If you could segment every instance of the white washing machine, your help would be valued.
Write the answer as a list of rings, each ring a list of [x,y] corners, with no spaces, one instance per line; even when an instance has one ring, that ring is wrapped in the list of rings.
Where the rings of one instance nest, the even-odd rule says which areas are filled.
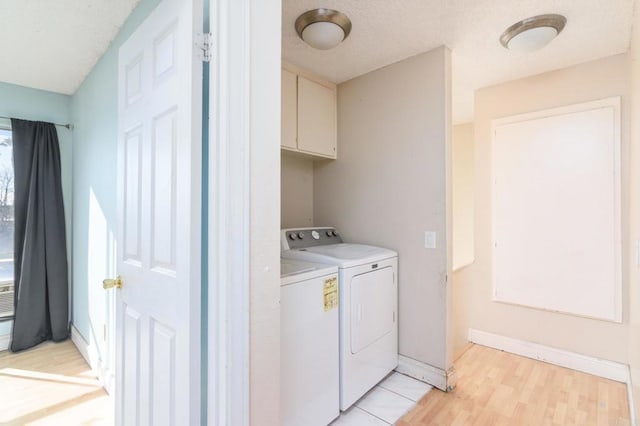
[[[333,228],[303,228],[281,230],[282,258],[294,259],[335,265],[339,267],[340,297],[340,409],[345,411],[398,365],[397,291],[397,253],[388,249],[368,245],[343,243],[340,234]]]
[[[282,426],[325,426],[339,416],[339,348],[338,267],[325,264],[316,264],[302,261],[281,259],[281,412]]]

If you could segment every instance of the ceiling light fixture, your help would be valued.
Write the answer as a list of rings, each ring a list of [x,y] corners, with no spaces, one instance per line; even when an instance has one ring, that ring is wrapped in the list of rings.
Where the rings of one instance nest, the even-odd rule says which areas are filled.
[[[530,52],[540,49],[545,46],[555,38],[564,29],[567,20],[564,16],[556,14],[545,14],[528,18],[518,22],[506,29],[500,37],[500,41],[503,46],[508,49],[524,52]]]
[[[298,17],[295,22],[295,29],[300,38],[312,47],[322,50],[331,49],[339,44],[348,37],[352,26],[350,19],[341,12],[330,9],[318,8],[319,9],[309,10]]]

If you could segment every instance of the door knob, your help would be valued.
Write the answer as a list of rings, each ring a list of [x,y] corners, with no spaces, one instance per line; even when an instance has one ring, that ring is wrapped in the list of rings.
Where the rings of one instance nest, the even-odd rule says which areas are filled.
[[[117,288],[121,288],[122,286],[122,281],[121,276],[117,276],[117,278],[115,279],[104,279],[103,282],[103,288],[105,289],[109,289],[114,287]]]

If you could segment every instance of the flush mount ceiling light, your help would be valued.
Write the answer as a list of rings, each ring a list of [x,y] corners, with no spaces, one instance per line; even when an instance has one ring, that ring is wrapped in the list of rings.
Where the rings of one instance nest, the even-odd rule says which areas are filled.
[[[540,49],[545,46],[559,34],[565,26],[567,20],[564,16],[556,14],[545,14],[528,18],[518,22],[508,28],[503,33],[500,38],[501,44],[507,49],[525,52],[530,52]]]
[[[350,19],[345,15],[338,11],[322,8],[318,8],[304,13],[297,18],[295,24],[295,28],[297,33],[301,39],[311,46],[317,49],[324,50],[330,49],[341,43],[350,33],[352,25]]]

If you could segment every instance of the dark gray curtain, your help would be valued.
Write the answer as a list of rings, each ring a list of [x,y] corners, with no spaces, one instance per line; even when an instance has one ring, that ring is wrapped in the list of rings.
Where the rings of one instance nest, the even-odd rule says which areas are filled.
[[[13,158],[15,177],[14,184],[15,228],[15,314],[10,349],[15,352],[32,347],[46,340],[61,341],[68,338],[68,278],[64,210],[62,194],[59,144],[55,125],[48,123],[12,119]]]

